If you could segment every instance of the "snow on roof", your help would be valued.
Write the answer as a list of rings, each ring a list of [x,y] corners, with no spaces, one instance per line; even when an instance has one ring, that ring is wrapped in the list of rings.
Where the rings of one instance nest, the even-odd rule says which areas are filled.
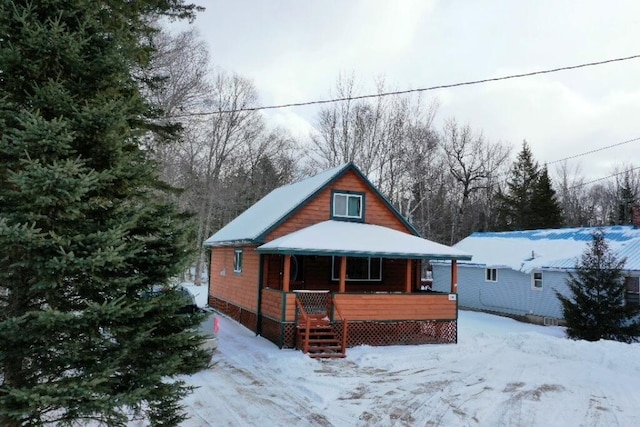
[[[350,164],[343,165],[324,171],[316,175],[298,182],[280,187],[271,192],[218,231],[204,242],[205,247],[227,242],[253,241],[317,191],[346,168]]]
[[[342,221],[328,220],[305,228],[279,238],[258,247],[258,252],[267,253],[292,253],[312,255],[341,254],[347,256],[376,256],[400,258],[459,259],[471,259],[470,255],[462,250],[456,249],[409,234],[378,225]]]
[[[536,230],[505,232],[475,232],[452,247],[473,254],[473,261],[463,263],[481,265],[498,268],[504,267],[528,273],[535,269],[543,268],[558,269],[572,269],[592,240],[592,234],[597,230],[602,230],[609,245],[618,258],[626,257],[627,261],[625,265],[626,270],[640,270],[640,229],[629,226],[612,226],[608,227],[594,227]]]

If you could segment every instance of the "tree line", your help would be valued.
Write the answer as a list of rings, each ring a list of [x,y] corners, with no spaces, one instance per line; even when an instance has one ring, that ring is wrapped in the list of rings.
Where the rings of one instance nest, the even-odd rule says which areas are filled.
[[[562,162],[553,171],[536,161],[530,144],[524,141],[516,159],[512,160],[512,148],[508,143],[492,141],[481,132],[450,117],[441,129],[435,127],[438,103],[424,99],[419,95],[400,95],[351,100],[357,93],[358,83],[354,76],[340,75],[330,95],[348,100],[320,108],[315,118],[312,131],[307,139],[293,139],[286,129],[270,128],[261,112],[251,111],[198,115],[178,119],[185,132],[179,143],[168,146],[156,144],[152,147],[162,167],[164,180],[184,190],[175,198],[184,209],[195,213],[198,226],[193,238],[194,247],[200,251],[196,271],[196,281],[205,267],[202,241],[274,188],[330,167],[352,161],[417,228],[428,239],[451,245],[475,231],[529,229],[631,223],[630,208],[640,196],[640,175],[632,165],[620,165],[614,172],[617,178],[589,185],[579,169]],[[161,33],[156,62],[168,78],[159,90],[151,94],[151,98],[169,119],[180,112],[218,112],[258,106],[258,91],[247,78],[210,68],[207,48],[194,30],[177,34]],[[387,83],[381,77],[376,83],[378,93],[388,92]]]

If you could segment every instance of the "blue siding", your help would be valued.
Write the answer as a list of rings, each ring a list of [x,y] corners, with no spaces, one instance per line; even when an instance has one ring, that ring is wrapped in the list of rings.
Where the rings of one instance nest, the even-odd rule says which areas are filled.
[[[543,271],[543,290],[532,290],[531,275],[510,269],[498,269],[497,276],[497,282],[485,282],[485,267],[458,265],[458,306],[515,315],[525,315],[529,314],[546,317],[562,318],[562,307],[554,292],[555,289],[566,295],[569,291],[566,282],[568,273],[560,271]],[[450,265],[433,265],[433,290],[447,292],[450,285]]]

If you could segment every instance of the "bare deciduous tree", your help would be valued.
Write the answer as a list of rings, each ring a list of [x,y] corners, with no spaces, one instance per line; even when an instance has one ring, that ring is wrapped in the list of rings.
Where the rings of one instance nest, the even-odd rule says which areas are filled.
[[[260,112],[240,110],[257,105],[258,94],[252,82],[238,75],[210,69],[206,44],[192,30],[174,36],[161,31],[153,41],[160,48],[153,60],[154,67],[164,78],[148,96],[155,105],[166,114],[168,120],[178,120],[183,129],[182,138],[176,144],[151,143],[153,151],[162,168],[165,182],[183,190],[179,193],[178,201],[183,209],[193,213],[196,225],[193,238],[196,253],[194,282],[200,283],[205,263],[203,241],[219,228],[231,220],[250,203],[291,176],[293,142],[284,130],[269,131]],[[242,186],[251,178],[256,179],[260,172],[263,181],[268,178],[275,182]],[[207,113],[182,115],[184,111]],[[276,174],[269,174],[270,167],[276,170]]]
[[[455,242],[470,233],[476,226],[478,222],[466,218],[471,198],[482,190],[491,189],[496,182],[497,175],[508,159],[510,152],[509,148],[499,143],[491,143],[485,140],[482,133],[474,134],[469,125],[460,127],[453,118],[446,122],[443,134],[443,144],[444,160],[449,172],[454,180],[458,199],[456,202],[457,206],[456,221],[452,224],[451,243]]]

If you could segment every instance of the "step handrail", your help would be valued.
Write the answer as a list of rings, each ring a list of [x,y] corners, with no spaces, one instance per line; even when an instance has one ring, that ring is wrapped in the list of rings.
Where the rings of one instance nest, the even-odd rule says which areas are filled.
[[[342,340],[341,347],[342,354],[346,356],[347,341],[348,331],[348,324],[347,320],[341,313],[338,305],[333,295],[331,300],[333,307],[335,313],[342,323]]]
[[[310,322],[310,318],[306,312],[303,305],[301,301],[296,297],[295,301],[296,307],[300,311],[300,316],[304,323],[306,328],[306,332],[304,335],[302,350],[305,355],[309,350],[309,338]],[[298,320],[297,324],[300,324],[300,321]]]

